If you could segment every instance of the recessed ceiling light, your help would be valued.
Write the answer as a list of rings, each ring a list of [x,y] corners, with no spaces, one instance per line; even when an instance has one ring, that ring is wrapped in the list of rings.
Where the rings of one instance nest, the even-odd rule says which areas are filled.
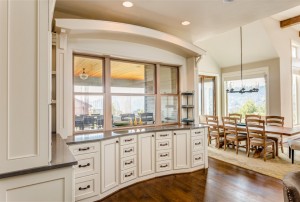
[[[234,2],[234,0],[223,0],[224,3],[230,3]]]
[[[185,25],[188,25],[191,23],[189,21],[184,21],[180,24],[187,26]]]
[[[124,3],[123,1],[123,6],[129,8],[133,6],[133,3],[129,1],[125,1]]]

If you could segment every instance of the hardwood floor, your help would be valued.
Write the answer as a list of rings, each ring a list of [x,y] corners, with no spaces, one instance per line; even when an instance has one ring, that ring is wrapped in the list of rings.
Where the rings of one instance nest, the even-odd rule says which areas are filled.
[[[270,177],[217,160],[209,158],[209,169],[186,174],[171,175],[150,180],[136,184],[121,190],[101,201],[104,202],[133,202],[137,201],[141,202],[156,201],[167,201],[190,202],[194,201],[217,202],[283,202],[283,197],[282,184],[281,180]]]

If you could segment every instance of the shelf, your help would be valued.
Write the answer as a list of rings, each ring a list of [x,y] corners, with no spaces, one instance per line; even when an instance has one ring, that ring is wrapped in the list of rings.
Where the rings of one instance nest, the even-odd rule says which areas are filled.
[[[190,119],[184,118],[180,121],[187,123],[194,122],[194,119]]]
[[[56,104],[56,100],[51,100],[51,104]]]
[[[182,92],[181,95],[194,95],[194,92]]]
[[[182,108],[194,108],[194,105],[182,105]]]
[[[52,73],[52,75],[56,75],[56,71],[52,71],[51,75]]]

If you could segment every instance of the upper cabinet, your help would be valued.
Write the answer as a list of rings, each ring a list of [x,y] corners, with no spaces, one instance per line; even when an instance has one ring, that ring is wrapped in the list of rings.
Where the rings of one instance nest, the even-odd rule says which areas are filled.
[[[49,12],[49,4],[48,0],[33,0],[29,1],[9,0],[0,0],[0,20],[1,24],[0,35],[0,117],[0,126],[1,130],[0,141],[0,173],[10,172],[21,169],[47,165],[49,160],[49,115],[48,111],[49,97],[49,66],[51,62],[49,59],[50,51]]]

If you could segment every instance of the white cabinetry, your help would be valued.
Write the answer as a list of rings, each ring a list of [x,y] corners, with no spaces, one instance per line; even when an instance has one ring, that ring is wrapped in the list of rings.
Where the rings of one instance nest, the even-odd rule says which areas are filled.
[[[155,134],[153,133],[148,133],[144,134],[139,134],[138,137],[138,150],[139,156],[138,154],[139,166],[139,172],[138,172],[140,177],[143,176],[147,175],[152,174],[155,172]]]
[[[115,138],[113,139],[105,140],[101,142],[101,193],[102,193],[111,189],[119,185],[119,164],[120,160],[119,156],[119,138]]]
[[[172,137],[172,132],[170,131],[165,131],[161,132],[157,132],[156,135],[156,172],[170,171],[173,168],[172,163],[172,150],[173,146]]]
[[[191,131],[191,155],[192,153],[191,160],[191,167],[196,167],[204,164],[205,158],[205,146],[207,145],[205,142],[205,137],[206,137],[204,129],[196,129]]]
[[[49,161],[49,112],[50,96],[48,79],[50,74],[50,66],[51,62],[49,59],[51,44],[50,46],[51,34],[48,29],[49,17],[49,2],[46,0],[17,1],[19,0],[0,0],[0,19],[1,23],[0,36],[0,93],[1,97],[0,102],[0,126],[1,130],[0,141],[0,173],[12,172],[17,170],[47,165]]]
[[[174,169],[185,169],[190,167],[190,153],[191,155],[190,146],[190,130],[177,130],[179,131],[174,131],[173,134],[174,142],[173,140],[174,148]]]
[[[100,194],[100,155],[99,153],[100,149],[100,145],[99,141],[94,143],[88,143],[84,144],[72,145],[69,148],[72,153],[78,162],[79,163],[75,166],[75,199],[76,201],[84,199],[90,197],[95,196]]]

